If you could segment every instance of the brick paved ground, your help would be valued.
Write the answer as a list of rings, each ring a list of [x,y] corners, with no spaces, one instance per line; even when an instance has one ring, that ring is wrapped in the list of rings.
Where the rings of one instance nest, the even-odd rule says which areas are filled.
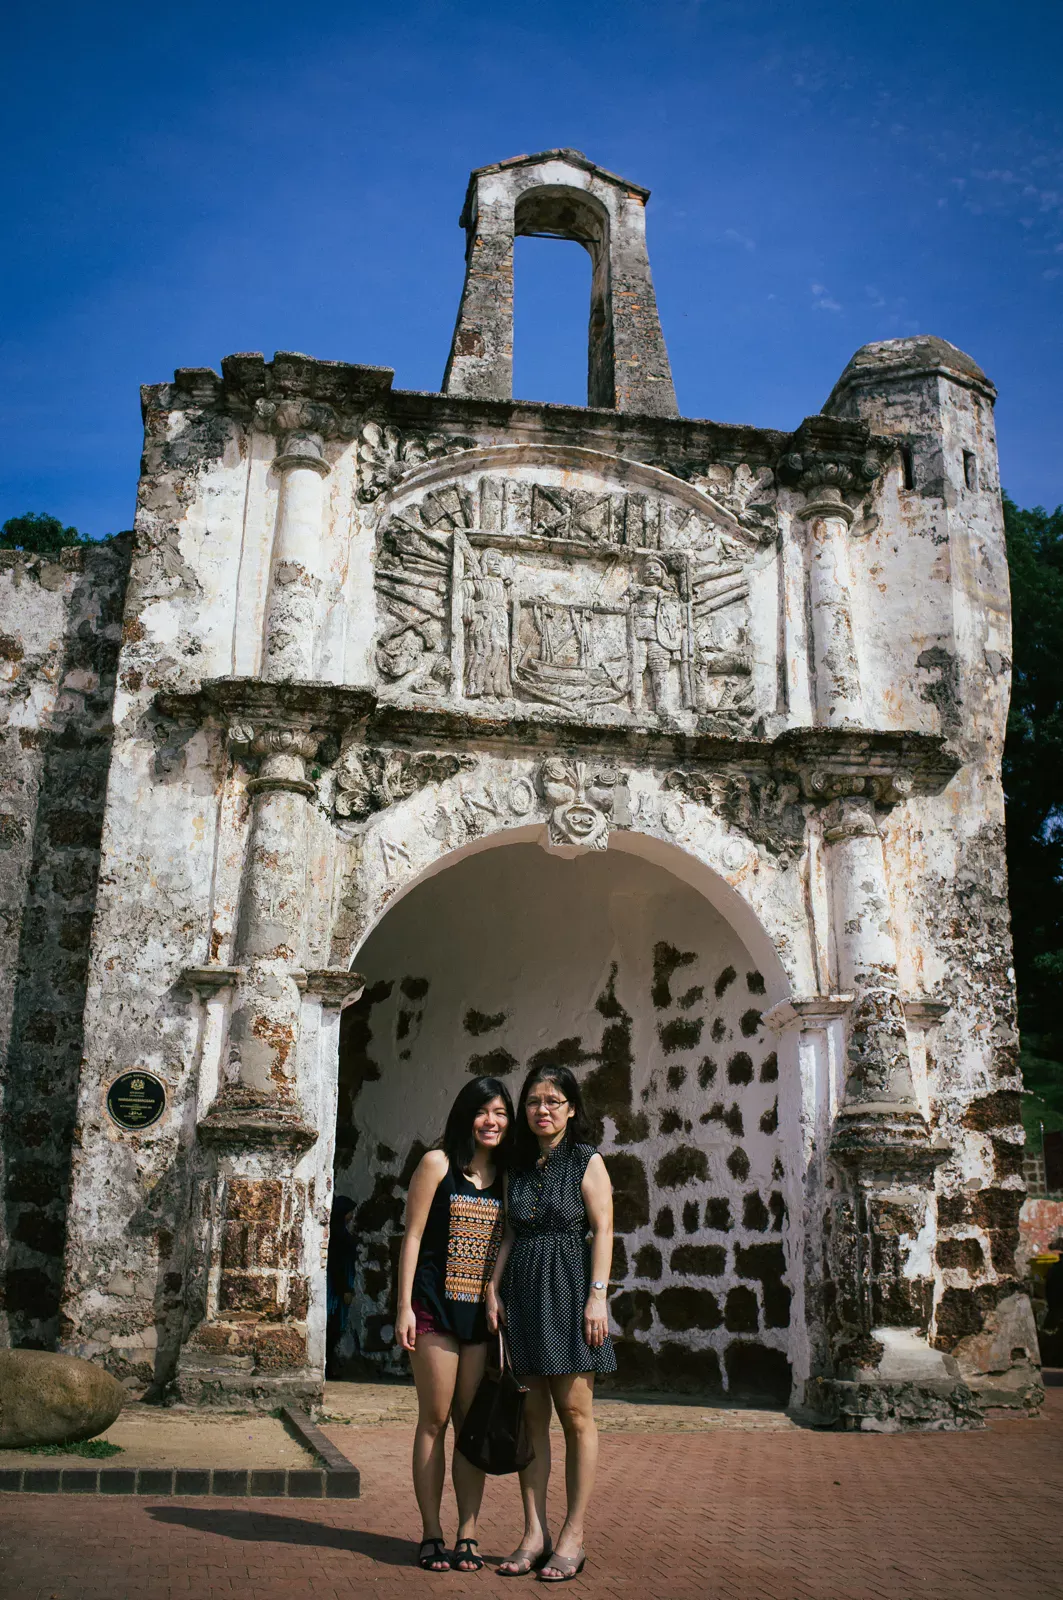
[[[857,1436],[747,1430],[604,1435],[589,1566],[573,1592],[599,1600],[890,1600],[1043,1600],[1063,1594],[1063,1387],[1053,1387],[1045,1421],[1000,1421],[983,1433],[960,1435]],[[4,1600],[310,1600],[394,1600],[438,1594],[488,1599],[513,1593],[497,1575],[422,1574],[409,1566],[414,1515],[407,1468],[409,1430],[383,1426],[364,1435],[362,1501],[326,1503],[121,1500],[29,1496],[0,1500],[0,1597]],[[516,1511],[510,1482],[489,1484],[483,1528],[484,1554],[498,1558],[512,1544]]]

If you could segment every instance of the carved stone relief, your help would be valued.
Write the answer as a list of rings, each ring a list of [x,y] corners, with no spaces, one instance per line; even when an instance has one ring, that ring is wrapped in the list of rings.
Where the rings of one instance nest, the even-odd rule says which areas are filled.
[[[749,636],[749,566],[758,541],[724,528],[707,514],[662,496],[608,489],[587,490],[486,475],[429,491],[389,519],[379,534],[376,583],[380,620],[376,658],[381,676],[417,694],[536,704],[576,711],[612,706],[622,713],[673,716],[684,711],[716,716],[741,728],[754,713]]]
[[[450,437],[432,433],[405,432],[370,421],[364,426],[358,452],[359,497],[363,502],[371,502],[427,461],[436,459],[454,451],[471,448],[475,442],[468,438]]]
[[[353,743],[342,749],[335,768],[334,810],[338,817],[361,820],[411,795],[428,784],[439,783],[476,767],[478,758],[469,754],[441,754],[417,751],[372,749]]]
[[[612,767],[600,767],[582,761],[553,757],[543,762],[539,775],[540,788],[549,808],[548,832],[551,845],[603,850],[607,848],[611,821],[630,822],[627,806],[627,775]]]

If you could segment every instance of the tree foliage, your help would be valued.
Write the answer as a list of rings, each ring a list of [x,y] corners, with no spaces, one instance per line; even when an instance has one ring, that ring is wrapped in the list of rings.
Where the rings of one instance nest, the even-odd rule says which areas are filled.
[[[0,550],[19,550],[29,553],[53,553],[67,547],[79,545],[89,542],[76,527],[63,525],[60,519],[44,513],[27,513],[21,516],[11,517],[0,528]]]
[[[1004,506],[1013,613],[1013,685],[1003,763],[1010,896],[1025,1083],[1049,1110],[1045,1122],[1063,1127],[1063,1025],[1058,998],[1063,977],[1063,508],[1021,510],[1005,495]]]

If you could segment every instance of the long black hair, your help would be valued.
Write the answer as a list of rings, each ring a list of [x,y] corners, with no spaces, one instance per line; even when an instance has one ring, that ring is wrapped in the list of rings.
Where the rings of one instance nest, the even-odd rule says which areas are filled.
[[[502,1081],[495,1077],[483,1076],[471,1080],[462,1087],[455,1099],[447,1119],[441,1145],[451,1164],[459,1171],[467,1170],[475,1152],[474,1120],[485,1105],[496,1098],[503,1099],[508,1120],[507,1131],[494,1152],[495,1165],[499,1169],[507,1165],[512,1145],[515,1117],[510,1093]]]
[[[539,1083],[554,1085],[559,1095],[570,1104],[573,1114],[566,1124],[566,1138],[573,1144],[595,1144],[593,1128],[587,1113],[580,1085],[570,1068],[562,1065],[534,1068],[528,1074],[521,1088],[514,1127],[512,1162],[514,1166],[526,1169],[534,1165],[541,1153],[538,1140],[528,1124],[526,1102],[532,1088]]]

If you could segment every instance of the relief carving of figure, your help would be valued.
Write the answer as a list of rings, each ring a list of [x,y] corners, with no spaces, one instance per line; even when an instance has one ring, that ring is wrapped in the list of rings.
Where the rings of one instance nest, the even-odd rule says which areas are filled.
[[[647,676],[654,711],[668,713],[676,709],[674,670],[680,661],[683,643],[683,606],[673,579],[660,559],[651,556],[643,564],[639,583],[631,589],[634,668],[632,691],[633,710],[641,710]]]
[[[502,558],[498,551],[485,548],[478,562],[470,548],[467,554],[471,567],[464,580],[463,616],[466,633],[466,693],[471,698],[507,698],[511,693],[509,658],[510,644],[509,580],[504,574]]]
[[[625,793],[626,776],[611,767],[593,771],[582,761],[551,757],[544,762],[540,771],[540,783],[544,797],[551,808],[548,829],[551,845],[603,850],[607,847],[610,825],[615,807],[615,799],[618,787]]]

